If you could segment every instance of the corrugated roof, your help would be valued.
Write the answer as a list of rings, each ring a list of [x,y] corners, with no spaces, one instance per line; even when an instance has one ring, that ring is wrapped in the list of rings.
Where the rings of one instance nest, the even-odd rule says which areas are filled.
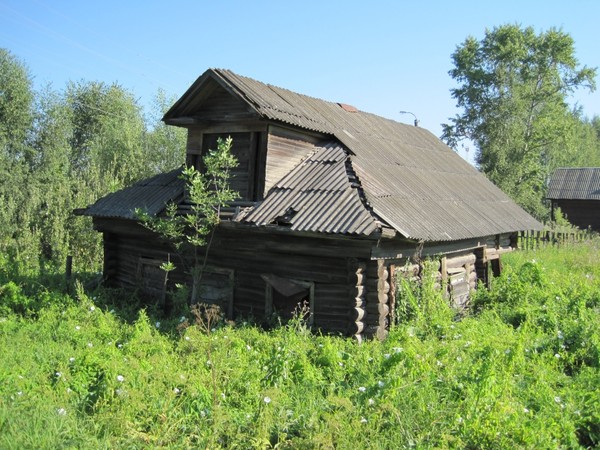
[[[457,240],[528,229],[541,229],[542,225],[522,209],[484,176],[427,130],[400,123],[361,111],[349,111],[336,103],[313,98],[237,75],[228,70],[214,69],[213,74],[243,99],[262,117],[302,128],[335,136],[351,152],[351,164],[359,179],[367,201],[374,213],[407,238],[429,241]],[[177,107],[170,111],[171,116],[177,115]]]
[[[162,212],[170,201],[178,201],[183,195],[185,182],[180,178],[182,168],[171,171],[140,181],[129,187],[103,197],[84,211],[85,215],[97,217],[113,218],[136,219],[135,210],[139,208],[154,216]]]
[[[552,199],[594,200],[600,200],[600,168],[586,167],[588,168],[560,168],[555,171],[550,180],[547,198]]]
[[[380,219],[408,238],[427,241],[459,240],[529,229],[541,229],[542,225],[525,212],[485,177],[427,130],[401,123],[273,86],[220,69],[210,69],[198,79],[164,116],[166,122],[193,117],[195,111],[206,96],[202,89],[212,82],[212,89],[216,83],[245,102],[249,110],[265,119],[328,135],[336,140],[319,148],[273,186],[264,200],[237,218],[241,222],[262,226],[274,223],[289,226],[291,230],[368,235],[376,230]],[[170,180],[155,177],[155,184],[143,182],[100,200],[86,211],[88,215],[131,218],[135,207],[146,207],[149,212],[159,213],[164,204],[182,193],[183,181]]]
[[[353,185],[348,173],[348,158],[345,150],[339,143],[330,143],[319,148],[272,187],[265,199],[258,205],[236,219],[237,221],[261,226],[273,224],[288,226],[291,230],[364,235],[368,235],[377,230],[378,224],[361,199],[357,186]]]

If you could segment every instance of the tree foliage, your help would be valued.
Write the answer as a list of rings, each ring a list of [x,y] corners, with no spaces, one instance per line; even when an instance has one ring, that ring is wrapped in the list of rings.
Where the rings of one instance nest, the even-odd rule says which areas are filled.
[[[136,215],[147,228],[157,233],[173,245],[176,251],[180,253],[183,261],[192,260],[192,267],[188,270],[192,276],[192,287],[191,298],[192,302],[196,301],[200,282],[206,263],[206,259],[215,229],[221,218],[221,209],[237,198],[239,194],[231,189],[229,183],[232,169],[238,166],[237,158],[231,154],[232,137],[226,139],[218,138],[217,143],[217,148],[208,152],[203,158],[203,170],[201,171],[192,166],[183,168],[181,178],[185,181],[187,201],[190,206],[190,212],[186,214],[180,214],[176,204],[172,203],[168,205],[164,216],[153,217],[143,210],[137,210]],[[191,252],[191,257],[185,254]]]
[[[481,41],[469,36],[452,54],[454,68],[449,72],[459,85],[450,91],[463,112],[450,120],[450,124],[445,124],[442,138],[454,149],[464,140],[471,140],[477,149],[476,161],[482,171],[497,185],[538,218],[546,218],[547,210],[543,204],[547,179],[551,171],[560,165],[576,165],[584,160],[577,155],[580,149],[580,138],[584,128],[577,111],[572,111],[567,102],[570,95],[579,88],[594,89],[596,70],[585,66],[581,67],[576,59],[573,38],[562,30],[553,29],[537,34],[532,27],[523,28],[518,25],[505,25],[487,31]]]
[[[73,210],[91,204],[100,197],[129,185],[142,178],[179,166],[184,162],[185,134],[183,130],[168,131],[159,121],[166,109],[169,99],[164,92],[158,92],[151,116],[157,120],[150,124],[133,94],[118,85],[92,81],[71,82],[61,91],[47,86],[35,92],[27,66],[5,49],[0,49],[0,205],[0,270],[8,267],[20,271],[62,267],[67,255],[73,255],[76,266],[90,270],[99,270],[102,259],[100,235],[92,229],[90,218],[73,216]]]

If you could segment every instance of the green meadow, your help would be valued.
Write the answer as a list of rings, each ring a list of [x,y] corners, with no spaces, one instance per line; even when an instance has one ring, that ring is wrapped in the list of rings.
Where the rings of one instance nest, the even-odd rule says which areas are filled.
[[[471,301],[469,310],[459,315],[447,306],[447,301],[429,285],[419,290],[400,282],[397,323],[392,325],[388,340],[358,343],[350,339],[311,332],[300,319],[266,330],[251,322],[225,323],[208,314],[187,308],[184,301],[168,315],[131,294],[99,288],[86,290],[83,277],[67,295],[61,275],[33,274],[27,277],[13,275],[6,260],[0,264],[0,449],[138,448],[283,449],[400,449],[404,448],[515,449],[593,448],[600,444],[600,240],[519,252],[505,256],[503,276],[493,280],[491,290],[480,289]]]

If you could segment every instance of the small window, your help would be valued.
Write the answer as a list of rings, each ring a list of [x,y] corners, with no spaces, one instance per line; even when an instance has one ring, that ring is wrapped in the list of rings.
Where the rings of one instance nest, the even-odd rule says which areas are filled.
[[[165,262],[157,259],[144,257],[139,257],[138,261],[136,277],[138,288],[146,299],[157,301],[164,301],[166,296],[166,291],[168,280],[168,273],[161,268],[161,265]]]
[[[265,316],[268,317],[275,312],[285,321],[292,319],[294,315],[301,311],[304,306],[308,306],[309,310],[305,319],[310,327],[313,325],[314,308],[314,283],[312,282],[295,280],[281,277],[271,274],[263,274],[261,276],[265,282]]]

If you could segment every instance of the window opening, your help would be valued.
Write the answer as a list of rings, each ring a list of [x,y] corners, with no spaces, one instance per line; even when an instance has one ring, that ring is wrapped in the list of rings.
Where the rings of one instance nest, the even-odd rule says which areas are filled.
[[[271,274],[263,274],[261,276],[265,282],[265,316],[268,317],[274,313],[278,314],[283,320],[287,321],[291,319],[297,314],[302,311],[303,306],[308,306],[309,309],[304,318],[309,326],[313,326],[314,314],[314,282],[295,280],[281,277]]]

